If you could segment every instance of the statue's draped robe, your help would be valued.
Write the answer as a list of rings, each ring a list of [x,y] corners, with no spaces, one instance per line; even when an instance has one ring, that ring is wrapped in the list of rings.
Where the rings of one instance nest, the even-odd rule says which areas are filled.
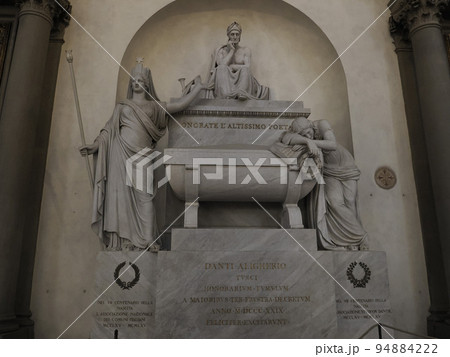
[[[336,150],[330,151],[323,150],[323,169],[322,173],[325,185],[317,184],[314,189],[307,197],[308,217],[308,226],[317,229],[319,248],[329,250],[337,250],[352,246],[358,246],[362,244],[367,237],[367,233],[364,229],[361,223],[357,203],[358,199],[357,186],[357,182],[360,176],[360,171],[356,166],[352,155],[341,145],[336,142]],[[289,145],[294,133],[287,132],[282,138],[282,142]]]
[[[249,67],[243,67],[235,71],[233,71],[228,65],[218,65],[219,52],[225,50],[227,45],[217,48],[212,56],[212,62],[210,72],[210,76],[207,85],[206,97],[210,99],[217,98],[223,98],[232,99],[240,97],[244,97],[248,99],[252,99],[269,100],[269,88],[261,85],[258,82],[252,75]]]
[[[123,244],[129,244],[142,249],[147,247],[156,238],[157,232],[156,217],[153,200],[155,194],[155,190],[139,190],[127,184],[126,161],[146,147],[154,149],[157,141],[164,135],[167,125],[167,119],[165,111],[159,104],[153,101],[148,103],[149,109],[145,112],[137,105],[129,100],[124,100],[117,105],[112,116],[96,139],[100,145],[98,151],[94,158],[94,191],[92,227],[94,231],[103,241],[109,249],[121,249]]]

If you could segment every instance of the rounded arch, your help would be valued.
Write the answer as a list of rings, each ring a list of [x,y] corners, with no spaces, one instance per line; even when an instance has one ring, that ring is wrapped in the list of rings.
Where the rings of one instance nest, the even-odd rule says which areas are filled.
[[[321,29],[307,16],[296,8],[281,0],[252,0],[244,2],[237,0],[220,0],[212,2],[207,0],[177,0],[165,6],[147,20],[132,38],[120,63],[128,69],[134,66],[136,57],[144,57],[146,66],[151,68],[157,92],[161,100],[168,101],[172,98],[180,96],[182,90],[177,78],[186,77],[188,81],[200,73],[205,80],[208,73],[213,50],[227,41],[226,28],[233,21],[239,22],[243,28],[241,43],[252,50],[252,72],[259,82],[270,87],[272,100],[294,100],[298,97],[312,112],[310,120],[327,119],[332,123],[338,141],[352,151],[352,139],[346,78],[341,62],[337,61],[324,75],[307,90],[308,86],[335,60],[338,55],[332,43]],[[126,95],[128,77],[122,70],[118,76],[117,101]]]

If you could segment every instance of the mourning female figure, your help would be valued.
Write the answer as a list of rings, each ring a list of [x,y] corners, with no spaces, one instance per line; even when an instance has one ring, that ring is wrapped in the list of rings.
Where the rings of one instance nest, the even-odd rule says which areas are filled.
[[[157,228],[154,201],[155,191],[151,194],[146,190],[139,190],[127,181],[126,161],[147,147],[149,155],[153,151],[157,142],[165,133],[168,120],[166,113],[174,113],[187,107],[204,86],[201,82],[200,77],[195,78],[193,91],[175,103],[166,104],[158,100],[154,88],[150,70],[143,67],[141,62],[132,71],[127,98],[116,105],[113,115],[92,144],[80,148],[81,155],[94,154],[94,187],[92,228],[104,243],[108,250],[137,249],[146,249],[157,239]],[[153,244],[151,250],[157,250],[159,245]]]
[[[323,152],[323,178],[326,185],[317,185],[308,198],[308,217],[309,225],[317,229],[319,248],[329,250],[338,250],[343,249],[356,250],[366,246],[367,234],[361,223],[357,203],[357,182],[360,176],[360,171],[356,166],[353,158],[349,151],[336,142],[334,134],[328,121],[322,120],[312,122],[304,118],[298,118],[294,122],[290,131],[286,132],[281,139],[282,143],[289,145],[306,145],[313,156],[321,155],[319,148]]]

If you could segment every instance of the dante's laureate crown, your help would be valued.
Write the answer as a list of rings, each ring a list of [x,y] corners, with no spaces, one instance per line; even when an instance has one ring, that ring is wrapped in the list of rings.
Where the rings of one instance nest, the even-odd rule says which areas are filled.
[[[236,22],[234,22],[228,26],[227,30],[227,34],[228,36],[230,32],[234,30],[236,30],[240,32],[238,33],[242,33],[242,29],[240,25]]]

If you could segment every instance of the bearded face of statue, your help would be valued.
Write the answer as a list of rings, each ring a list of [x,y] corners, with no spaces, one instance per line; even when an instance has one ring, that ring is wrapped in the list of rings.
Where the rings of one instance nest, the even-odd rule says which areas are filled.
[[[235,45],[239,44],[240,40],[241,34],[238,30],[232,30],[228,35],[229,40]]]

